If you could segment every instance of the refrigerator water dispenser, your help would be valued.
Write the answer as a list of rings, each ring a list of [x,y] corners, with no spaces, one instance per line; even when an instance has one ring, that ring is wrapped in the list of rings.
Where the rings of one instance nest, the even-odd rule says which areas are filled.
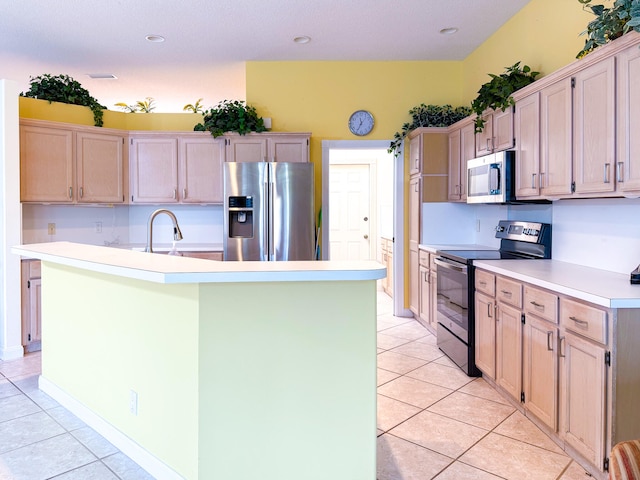
[[[253,222],[253,198],[250,196],[233,196],[229,198],[229,224],[229,238],[252,238],[254,233]]]

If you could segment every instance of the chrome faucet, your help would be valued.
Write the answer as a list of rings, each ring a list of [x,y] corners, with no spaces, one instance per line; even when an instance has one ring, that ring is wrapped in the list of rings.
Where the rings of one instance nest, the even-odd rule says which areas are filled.
[[[178,241],[183,239],[180,229],[178,225],[177,219],[173,212],[169,210],[165,209],[158,209],[151,214],[148,221],[147,234],[148,232],[147,240],[147,244],[144,252],[153,253],[152,247],[153,227],[153,222],[155,218],[158,214],[163,213],[167,214],[172,220],[173,224],[174,236],[174,240]]]

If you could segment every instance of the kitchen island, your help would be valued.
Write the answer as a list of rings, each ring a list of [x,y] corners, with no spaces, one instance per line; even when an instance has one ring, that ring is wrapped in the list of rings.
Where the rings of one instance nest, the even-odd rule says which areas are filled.
[[[385,267],[375,262],[220,262],[61,242],[13,247],[13,253],[42,260],[42,365],[40,387],[159,479],[360,479],[373,480],[376,476],[376,280],[384,277]]]

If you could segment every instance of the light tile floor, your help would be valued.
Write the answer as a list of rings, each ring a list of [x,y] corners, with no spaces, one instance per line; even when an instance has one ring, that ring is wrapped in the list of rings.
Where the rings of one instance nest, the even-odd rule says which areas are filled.
[[[437,348],[435,337],[415,319],[392,316],[392,299],[385,294],[378,292],[378,480],[528,480],[573,480],[588,478],[587,473],[538,428],[485,381],[468,377]]]
[[[412,318],[393,317],[391,298],[379,291],[378,307],[378,480],[492,480],[501,479],[570,480],[587,478],[584,470],[567,456],[540,430],[483,380],[466,377],[437,347],[434,336]],[[14,361],[0,362],[0,480],[153,480],[151,476],[80,420],[38,389],[37,384],[41,361],[39,352]]]

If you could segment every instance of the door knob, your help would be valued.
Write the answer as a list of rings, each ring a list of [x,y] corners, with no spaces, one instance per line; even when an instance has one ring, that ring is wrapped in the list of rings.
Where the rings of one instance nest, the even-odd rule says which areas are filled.
[[[368,217],[365,216],[363,220],[366,221],[368,221]]]
[[[364,239],[368,239],[369,238],[367,234],[365,234],[364,237]]]

